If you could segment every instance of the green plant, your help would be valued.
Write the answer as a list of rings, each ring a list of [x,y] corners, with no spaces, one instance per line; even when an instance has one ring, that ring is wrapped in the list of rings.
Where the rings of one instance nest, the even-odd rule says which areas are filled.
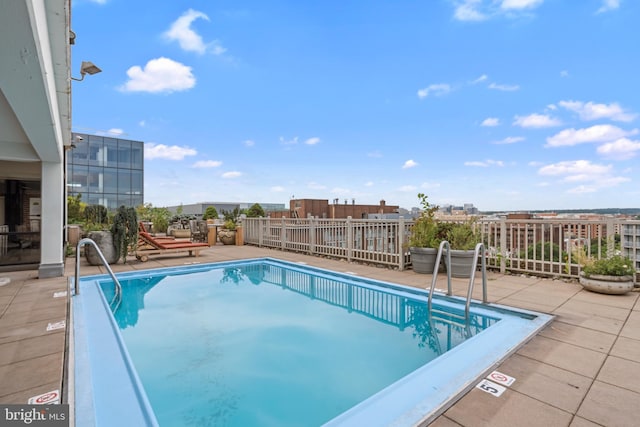
[[[124,263],[126,263],[126,258],[130,247],[134,249],[137,244],[138,234],[138,220],[136,210],[131,207],[126,207],[123,205],[118,208],[113,219],[113,224],[111,228],[111,231],[113,235],[113,241],[119,258],[121,257]]]
[[[455,223],[451,223],[449,228],[446,233],[446,240],[449,242],[451,249],[458,250],[472,250],[481,241],[480,236],[476,229],[476,225],[474,220],[467,220],[467,221]]]
[[[419,247],[436,248],[438,247],[443,236],[435,218],[435,213],[438,209],[438,206],[431,205],[428,201],[428,197],[424,193],[419,193],[418,196],[421,206],[421,212],[419,217],[414,222],[408,244],[411,247]]]
[[[264,217],[265,215],[264,209],[262,208],[260,204],[256,203],[249,207],[249,208],[246,213],[247,217],[255,218],[258,217]]]
[[[620,255],[614,255],[614,256],[593,261],[593,260],[583,260],[582,272],[587,277],[594,275],[625,276],[629,275],[631,276],[635,274],[635,269],[632,261],[627,258]]]
[[[214,219],[218,219],[218,213],[215,207],[213,206],[208,206],[205,211],[202,218],[203,220]]]
[[[241,213],[240,209],[237,206],[233,211],[221,210],[224,218],[224,223],[223,228],[231,230],[235,230],[237,226],[237,223]]]
[[[169,221],[172,215],[168,209],[163,207],[155,207],[150,203],[141,205],[136,208],[139,220],[152,222],[154,232],[162,233],[166,233],[169,223]]]
[[[87,225],[92,224],[101,225],[105,225],[109,223],[109,214],[106,207],[99,205],[89,205],[84,208],[84,218]]]
[[[77,194],[76,196],[67,196],[67,220],[69,224],[76,224],[84,222],[85,218],[84,215],[84,211],[87,205],[81,201],[81,194]]]

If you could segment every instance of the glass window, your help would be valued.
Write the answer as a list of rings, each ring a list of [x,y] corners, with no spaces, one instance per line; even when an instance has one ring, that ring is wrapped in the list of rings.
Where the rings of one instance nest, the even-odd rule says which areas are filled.
[[[105,167],[118,167],[118,143],[116,139],[112,138],[104,138],[105,162]]]
[[[137,141],[131,141],[131,169],[138,169],[143,170],[143,156],[144,146],[143,142]]]
[[[136,207],[142,205],[143,205],[143,197],[141,196],[135,195],[134,197],[133,195],[131,199],[132,203],[131,207]]]
[[[124,170],[120,169],[118,172],[118,193],[123,195],[127,195],[131,194],[131,170]]]
[[[122,168],[131,169],[131,142],[123,140],[118,140],[118,167]]]
[[[88,166],[80,165],[73,165],[71,174],[69,174],[70,178],[68,181],[68,187],[73,188],[74,192],[79,193],[86,192],[88,188]]]
[[[88,191],[91,193],[101,193],[104,191],[103,176],[103,168],[99,167],[89,166],[88,183]]]
[[[85,139],[84,141],[80,141],[76,142],[76,147],[70,150],[70,154],[68,160],[73,164],[84,165],[88,165],[88,143]]]
[[[131,171],[131,194],[138,195],[143,195],[143,172],[140,170],[135,170],[135,169]]]
[[[104,156],[103,142],[103,138],[98,136],[89,136],[88,149],[88,160],[90,166],[102,166],[104,163],[103,155]]]
[[[132,206],[132,199],[130,195],[126,195],[120,194],[118,196],[118,207],[123,205],[128,207]]]
[[[104,179],[103,183],[104,193],[118,193],[118,170],[114,168],[104,168],[103,175],[103,179]]]

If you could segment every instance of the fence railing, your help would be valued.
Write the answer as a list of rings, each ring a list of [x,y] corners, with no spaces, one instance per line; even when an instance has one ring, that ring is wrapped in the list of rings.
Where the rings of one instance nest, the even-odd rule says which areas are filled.
[[[580,253],[587,257],[599,259],[615,253],[620,253],[631,258],[638,271],[640,266],[640,222],[613,218],[601,220],[555,219],[524,219],[482,218],[475,223],[479,228],[486,251],[488,267],[502,272],[523,273],[563,277],[578,277],[580,269],[576,255]],[[413,224],[411,219],[345,219],[247,218],[243,221],[244,241],[248,244],[366,263],[385,265],[403,270],[411,267],[411,259],[407,245]]]

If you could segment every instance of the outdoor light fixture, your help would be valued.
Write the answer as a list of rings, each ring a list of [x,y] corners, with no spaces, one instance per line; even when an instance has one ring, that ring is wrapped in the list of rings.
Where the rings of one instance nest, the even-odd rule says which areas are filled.
[[[80,72],[81,76],[81,78],[77,78],[71,77],[72,80],[78,81],[82,81],[84,78],[86,74],[88,74],[92,75],[98,73],[100,73],[102,70],[96,66],[96,65],[89,61],[83,61],[81,64]]]

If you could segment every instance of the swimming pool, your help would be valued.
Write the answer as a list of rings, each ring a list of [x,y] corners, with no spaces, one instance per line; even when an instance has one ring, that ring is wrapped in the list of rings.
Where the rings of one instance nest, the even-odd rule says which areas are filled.
[[[78,421],[141,425],[194,425],[215,422],[225,425],[414,425],[441,410],[448,400],[473,386],[477,379],[550,320],[548,315],[473,304],[469,320],[459,319],[465,308],[457,298],[437,297],[431,317],[426,311],[425,291],[270,259],[257,259],[234,263],[221,263],[118,274],[123,287],[122,301],[113,318],[108,309],[114,287],[107,276],[82,277],[80,295],[74,298],[74,320],[76,415]]]

